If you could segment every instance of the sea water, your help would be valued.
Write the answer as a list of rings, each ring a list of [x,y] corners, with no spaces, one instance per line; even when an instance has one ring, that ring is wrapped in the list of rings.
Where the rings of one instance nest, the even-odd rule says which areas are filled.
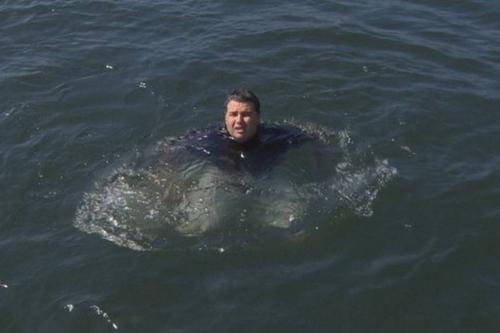
[[[0,8],[0,332],[454,332],[496,332],[500,324],[500,274],[498,268],[500,204],[499,142],[500,8],[497,1],[475,0],[433,1],[424,0],[344,1],[154,1],[2,0]],[[321,143],[290,148],[265,174],[230,177],[207,161],[177,150],[173,160],[163,155],[183,133],[222,121],[225,94],[237,86],[251,87],[261,99],[263,122],[294,125],[318,136]]]

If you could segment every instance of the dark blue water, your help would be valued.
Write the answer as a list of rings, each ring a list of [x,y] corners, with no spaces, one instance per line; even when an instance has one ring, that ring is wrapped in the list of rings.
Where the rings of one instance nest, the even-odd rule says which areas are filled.
[[[500,82],[500,6],[494,1],[304,1],[300,2],[214,1],[2,1],[0,8],[0,332],[497,332],[500,322],[500,271],[498,262],[500,227]],[[263,121],[276,124],[291,124],[318,138],[317,143],[288,150],[264,176],[230,175],[172,146],[173,138],[221,120],[225,93],[237,86],[251,87],[261,99]],[[174,149],[173,161],[165,160],[164,152]]]

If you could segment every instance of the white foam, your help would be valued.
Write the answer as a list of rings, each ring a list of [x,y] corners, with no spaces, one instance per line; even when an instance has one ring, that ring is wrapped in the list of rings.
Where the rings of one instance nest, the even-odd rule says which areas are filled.
[[[95,311],[96,314],[101,317],[105,319],[113,328],[113,329],[118,330],[118,325],[114,322],[113,322],[109,316],[109,315],[96,305],[91,305],[90,308]]]
[[[412,151],[410,147],[402,145],[401,144],[400,148],[405,151],[412,155],[416,155],[416,153]]]
[[[373,214],[373,204],[379,192],[398,172],[386,160],[356,155],[353,148],[353,141],[348,131],[330,131],[314,125],[305,125],[300,128],[317,137],[326,146],[324,154],[338,154],[325,159],[329,164],[320,166],[324,175],[305,182],[296,178],[301,175],[310,172],[300,159],[282,163],[261,179],[256,179],[249,175],[228,176],[226,172],[203,160],[188,158],[185,150],[170,147],[168,141],[158,143],[158,154],[171,154],[180,160],[169,161],[153,168],[120,167],[109,176],[96,183],[94,190],[86,193],[75,215],[75,226],[85,232],[96,234],[118,245],[139,251],[151,250],[165,246],[176,246],[174,239],[183,238],[198,240],[197,248],[208,248],[202,243],[215,231],[232,235],[251,232],[253,227],[264,232],[269,228],[284,230],[310,224],[309,230],[320,228],[317,224],[321,214],[330,214],[340,207],[348,208],[360,216],[368,217]],[[214,246],[221,253],[227,249],[226,243]],[[172,166],[179,163],[178,170]]]

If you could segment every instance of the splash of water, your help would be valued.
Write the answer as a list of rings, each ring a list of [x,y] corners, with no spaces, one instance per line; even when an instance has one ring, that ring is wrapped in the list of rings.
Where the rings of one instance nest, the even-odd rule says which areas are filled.
[[[114,243],[135,250],[148,250],[174,247],[193,246],[197,248],[208,248],[224,249],[234,244],[241,244],[278,233],[280,237],[310,229],[322,215],[332,214],[337,208],[345,208],[360,216],[370,217],[373,213],[372,204],[380,191],[396,174],[396,169],[390,166],[387,160],[356,156],[352,140],[347,131],[332,132],[312,125],[303,125],[300,129],[319,140],[290,150],[276,166],[263,176],[255,177],[245,173],[229,174],[205,160],[190,155],[172,139],[164,140],[158,144],[148,159],[142,158],[118,168],[96,185],[94,190],[85,194],[76,214],[74,224],[84,232],[97,234]]]

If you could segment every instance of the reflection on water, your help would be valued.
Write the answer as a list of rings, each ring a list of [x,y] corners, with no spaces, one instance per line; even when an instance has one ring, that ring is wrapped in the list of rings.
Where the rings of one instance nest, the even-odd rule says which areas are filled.
[[[317,139],[291,149],[278,160],[273,168],[258,176],[238,170],[232,172],[218,167],[206,159],[189,153],[179,140],[167,139],[159,143],[152,151],[127,162],[97,183],[94,190],[86,193],[76,213],[75,226],[88,233],[95,233],[112,242],[136,250],[145,250],[182,247],[194,247],[198,248],[239,246],[271,237],[284,239],[309,232],[339,208],[347,209],[361,216],[369,216],[373,213],[372,204],[381,188],[395,175],[396,171],[387,161],[357,153],[347,132],[331,132],[312,126],[300,126],[302,130]]]

